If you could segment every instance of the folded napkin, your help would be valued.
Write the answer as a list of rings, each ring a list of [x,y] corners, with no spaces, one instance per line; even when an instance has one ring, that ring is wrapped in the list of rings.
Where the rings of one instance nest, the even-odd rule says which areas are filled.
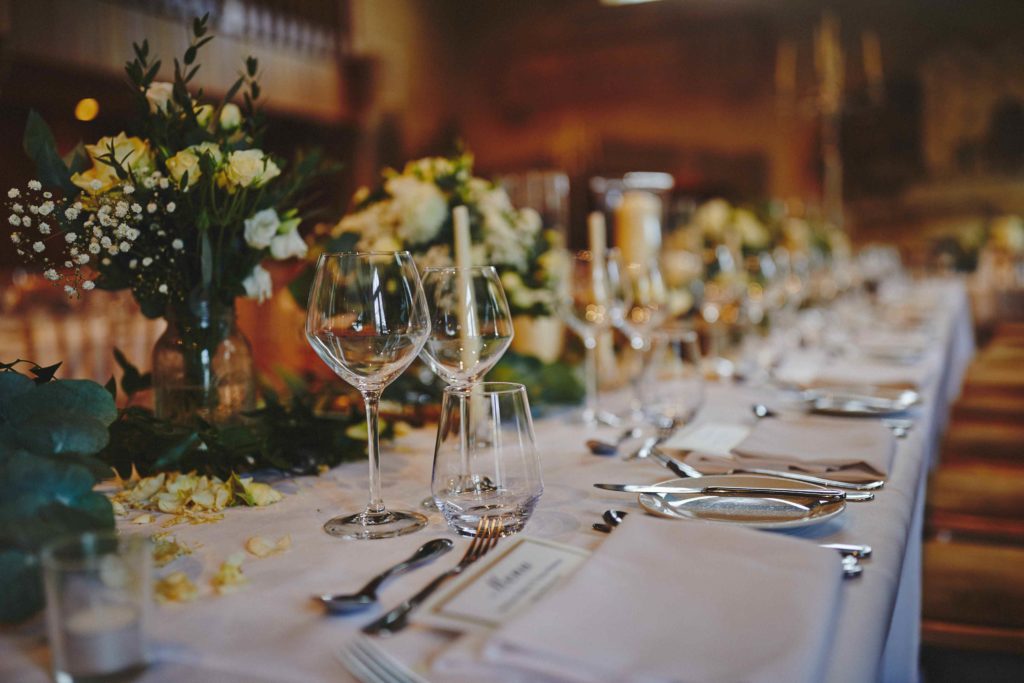
[[[832,638],[841,578],[838,555],[804,540],[725,525],[671,521],[634,514],[628,517],[565,585],[491,635],[477,650],[457,645],[434,660],[433,670],[445,680],[521,681],[571,683],[794,683],[820,681]]]
[[[860,470],[874,478],[887,476],[895,449],[895,440],[890,430],[878,421],[801,415],[760,420],[746,438],[732,449],[733,461],[743,466],[773,469],[793,469],[814,473],[833,472],[839,470]]]

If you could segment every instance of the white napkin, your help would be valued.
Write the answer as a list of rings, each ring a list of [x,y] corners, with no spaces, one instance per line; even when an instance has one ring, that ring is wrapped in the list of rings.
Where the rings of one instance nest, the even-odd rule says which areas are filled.
[[[796,469],[813,473],[830,472],[847,469],[860,469],[876,477],[887,477],[896,445],[892,432],[879,421],[802,415],[759,420],[749,435],[731,450],[736,462],[743,466],[773,469]]]
[[[672,521],[632,514],[564,586],[493,634],[478,650],[460,643],[434,660],[434,672],[451,680],[523,681],[571,683],[738,683],[795,683],[820,681],[832,639],[841,579],[840,559],[836,553],[804,540],[725,525]]]

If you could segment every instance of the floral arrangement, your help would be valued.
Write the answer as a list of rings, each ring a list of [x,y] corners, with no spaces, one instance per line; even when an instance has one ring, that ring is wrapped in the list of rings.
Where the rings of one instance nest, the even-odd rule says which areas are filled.
[[[248,57],[243,73],[217,102],[204,102],[188,89],[199,68],[198,51],[211,40],[205,17],[193,21],[190,44],[181,60],[174,59],[174,82],[156,81],[162,62],[150,56],[148,41],[134,45],[134,58],[125,65],[140,117],[135,128],[78,148],[64,158],[59,157],[51,131],[36,113],[29,114],[24,146],[37,165],[38,178],[8,192],[10,236],[20,257],[41,264],[46,278],[63,286],[70,296],[95,287],[114,290],[129,287],[147,317],[160,317],[172,310],[190,310],[201,300],[212,306],[230,306],[238,295],[266,299],[272,290],[269,273],[260,265],[263,260],[305,256],[307,247],[298,232],[301,194],[320,167],[318,155],[307,156],[284,173],[285,162],[263,151],[264,121],[256,103],[260,95],[257,59]],[[232,101],[241,93],[241,106]]]
[[[723,244],[735,250],[745,253],[754,253],[772,249],[774,242],[774,236],[766,224],[760,220],[754,212],[745,208],[735,207],[720,197],[705,202],[698,207],[686,229],[691,240],[697,242],[697,246],[704,248],[712,248]]]
[[[515,209],[503,188],[472,174],[473,158],[468,153],[452,158],[427,158],[409,162],[401,172],[386,168],[380,185],[374,189],[362,188],[355,194],[353,210],[333,229],[332,237],[336,242],[363,250],[384,250],[407,249],[413,253],[420,267],[452,265],[453,232],[451,208],[464,204],[470,212],[473,265],[494,265],[501,276],[513,315],[553,315],[556,307],[556,281],[563,258],[558,250],[556,232],[542,230],[540,215],[531,209]]]

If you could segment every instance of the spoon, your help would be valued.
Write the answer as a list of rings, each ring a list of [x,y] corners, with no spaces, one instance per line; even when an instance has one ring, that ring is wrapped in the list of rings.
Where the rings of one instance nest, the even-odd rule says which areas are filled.
[[[641,431],[639,427],[634,427],[621,433],[615,442],[608,442],[596,439],[591,439],[586,441],[586,445],[593,455],[608,456],[614,455],[618,452],[618,448],[626,439],[634,438],[640,435]]]
[[[453,548],[454,544],[450,539],[442,538],[430,541],[422,545],[407,559],[389,568],[371,580],[361,589],[355,593],[349,594],[322,594],[313,597],[321,602],[331,614],[348,614],[363,610],[378,601],[376,591],[388,578],[404,573],[448,552]]]
[[[764,404],[756,403],[751,406],[752,412],[758,419],[762,419],[772,417],[777,417],[778,413],[774,411]]]

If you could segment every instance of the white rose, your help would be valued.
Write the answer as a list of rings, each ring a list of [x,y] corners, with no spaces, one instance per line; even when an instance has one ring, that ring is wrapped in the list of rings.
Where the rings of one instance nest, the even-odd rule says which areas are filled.
[[[250,149],[232,152],[227,156],[227,163],[221,177],[222,183],[230,188],[255,186],[259,187],[280,174],[280,168],[259,149]]]
[[[292,230],[282,234],[275,235],[270,242],[270,253],[274,259],[281,260],[293,257],[305,257],[308,249],[306,242],[302,239],[297,230]]]
[[[222,109],[219,118],[219,124],[222,130],[232,130],[236,128],[241,124],[242,116],[240,108],[235,103],[226,103]]]
[[[770,235],[767,230],[752,212],[744,209],[737,209],[734,214],[734,225],[740,237],[743,244],[754,249],[758,249],[766,247],[770,240]]]
[[[244,237],[247,244],[255,249],[262,249],[271,245],[281,223],[276,211],[271,207],[258,212],[244,222]]]
[[[249,276],[243,280],[242,284],[246,293],[247,297],[256,299],[261,303],[271,297],[273,290],[273,285],[270,273],[259,265],[256,265]]]
[[[406,244],[420,244],[428,242],[436,237],[448,215],[448,205],[444,196],[436,185],[406,176],[398,176],[389,179],[385,185],[385,189],[392,197],[389,208],[390,218],[396,225],[397,236]]]
[[[694,223],[701,227],[703,233],[716,239],[721,237],[729,220],[731,208],[727,201],[720,199],[712,199],[701,205],[694,214]]]
[[[150,111],[154,113],[158,111],[165,113],[172,98],[173,90],[173,84],[169,82],[153,82],[147,89],[144,96],[149,104]]]

